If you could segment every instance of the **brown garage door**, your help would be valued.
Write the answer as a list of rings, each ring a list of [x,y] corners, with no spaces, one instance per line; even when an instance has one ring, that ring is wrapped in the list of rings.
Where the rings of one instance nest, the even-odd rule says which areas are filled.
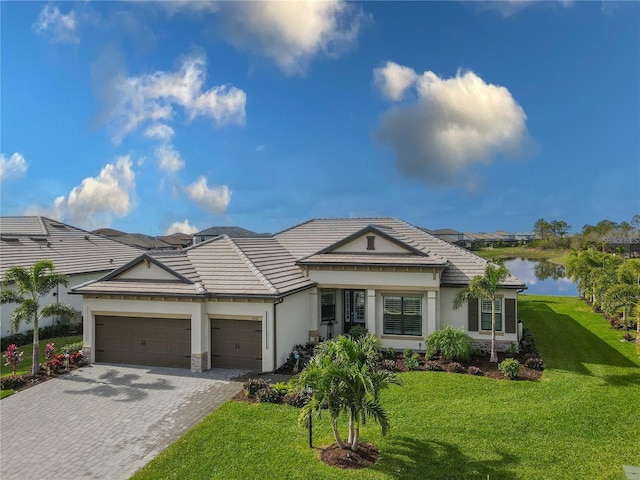
[[[262,371],[262,321],[211,319],[211,335],[212,367],[233,368],[239,368]]]
[[[96,316],[95,343],[97,362],[117,363],[190,368],[191,338],[190,320],[184,319],[129,317],[107,316]]]

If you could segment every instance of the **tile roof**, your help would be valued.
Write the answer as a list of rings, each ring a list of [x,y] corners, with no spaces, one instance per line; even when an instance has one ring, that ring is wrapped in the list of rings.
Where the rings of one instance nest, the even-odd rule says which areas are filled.
[[[259,237],[270,236],[270,234],[258,233],[240,227],[234,226],[212,226],[195,234],[194,236],[202,236],[211,237],[216,236],[227,235],[232,238],[242,238]]]
[[[3,276],[7,269],[13,266],[30,266],[38,260],[48,259],[54,262],[57,271],[68,275],[110,271],[132,260],[140,254],[140,250],[109,239],[45,217],[37,216],[7,217],[0,217],[0,276]]]
[[[273,235],[238,238],[223,235],[180,251],[161,251],[144,253],[190,282],[125,281],[107,277],[74,289],[80,293],[98,293],[103,292],[140,295],[199,295],[240,297],[277,297],[314,286],[314,282],[304,275],[299,265],[334,265],[403,266],[430,267],[442,269],[442,284],[450,286],[466,285],[474,276],[483,274],[487,264],[486,260],[462,248],[441,240],[419,228],[394,218],[358,218],[354,219],[323,219],[311,220]],[[377,232],[398,246],[400,253],[352,253],[339,248],[347,238],[356,238],[361,232]],[[504,283],[504,287],[523,288],[524,283],[511,276]]]
[[[483,274],[487,264],[486,260],[463,248],[453,245],[426,232],[422,229],[400,220],[393,218],[339,218],[337,219],[317,219],[306,222],[275,234],[276,239],[297,258],[302,258],[310,256],[345,237],[351,235],[369,225],[374,225],[397,239],[429,254],[433,260],[434,266],[436,258],[441,265],[447,264],[442,275],[442,285],[465,285],[475,276]],[[520,288],[524,287],[524,283],[514,277],[510,277],[504,282],[504,286]],[[415,261],[420,262],[416,256]]]

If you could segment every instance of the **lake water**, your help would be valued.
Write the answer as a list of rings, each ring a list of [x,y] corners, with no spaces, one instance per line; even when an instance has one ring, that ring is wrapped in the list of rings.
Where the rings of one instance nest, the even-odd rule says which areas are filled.
[[[578,296],[577,289],[574,283],[569,279],[565,277],[565,271],[564,267],[544,260],[528,260],[519,258],[505,260],[504,264],[514,276],[523,281],[529,287],[522,293],[541,295]]]

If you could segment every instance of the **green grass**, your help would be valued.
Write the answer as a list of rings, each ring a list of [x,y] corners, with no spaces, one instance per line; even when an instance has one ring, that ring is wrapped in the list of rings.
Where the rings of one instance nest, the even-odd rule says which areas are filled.
[[[360,471],[343,471],[326,466],[317,459],[317,450],[308,449],[308,431],[296,426],[297,410],[289,406],[228,402],[210,415],[135,475],[134,479],[234,479],[238,478],[407,479],[618,479],[622,477],[622,464],[640,465],[640,410],[636,407],[640,394],[640,364],[633,344],[619,342],[619,333],[609,329],[607,323],[576,298],[532,296],[521,296],[520,312],[526,326],[533,332],[547,366],[540,382],[501,380],[437,372],[415,372],[402,374],[403,387],[394,386],[384,392],[383,401],[391,417],[392,432],[383,438],[377,425],[367,424],[362,433],[363,440],[375,443],[381,449],[381,457],[373,467]],[[327,417],[314,422],[314,445],[319,446],[333,443]]]
[[[69,336],[46,339],[39,342],[39,353],[40,363],[44,363],[46,360],[44,356],[44,349],[46,344],[52,342],[56,349],[56,354],[60,354],[60,349],[68,344],[82,341],[82,335],[75,335],[73,336]],[[18,348],[18,350],[23,352],[23,358],[16,371],[17,376],[31,371],[31,364],[33,352],[33,344],[29,343]],[[12,374],[11,366],[5,366],[5,352],[2,352],[2,364],[0,368],[0,377],[8,376]]]
[[[564,266],[571,250],[551,249],[546,250],[541,249],[537,249],[519,246],[520,247],[489,248],[485,248],[472,252],[482,257],[491,260],[499,259],[520,258],[534,260],[547,260]]]

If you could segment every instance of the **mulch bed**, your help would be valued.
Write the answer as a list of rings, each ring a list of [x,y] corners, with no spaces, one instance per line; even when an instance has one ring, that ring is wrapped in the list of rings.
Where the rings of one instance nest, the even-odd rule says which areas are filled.
[[[359,469],[368,467],[372,465],[378,460],[380,452],[376,446],[370,443],[361,442],[358,446],[358,451],[354,452],[350,449],[350,445],[346,444],[348,448],[340,449],[337,444],[333,444],[327,447],[322,448],[320,452],[320,458],[324,463],[334,467],[345,469]]]
[[[79,364],[73,364],[69,365],[68,371],[51,372],[51,375],[47,375],[46,368],[41,369],[39,373],[35,375],[31,375],[31,373],[27,373],[22,375],[18,375],[17,378],[21,378],[26,382],[20,387],[13,389],[16,393],[27,389],[33,387],[53,378],[56,378],[65,375],[71,371],[75,370],[89,364],[85,363],[81,363]]]

